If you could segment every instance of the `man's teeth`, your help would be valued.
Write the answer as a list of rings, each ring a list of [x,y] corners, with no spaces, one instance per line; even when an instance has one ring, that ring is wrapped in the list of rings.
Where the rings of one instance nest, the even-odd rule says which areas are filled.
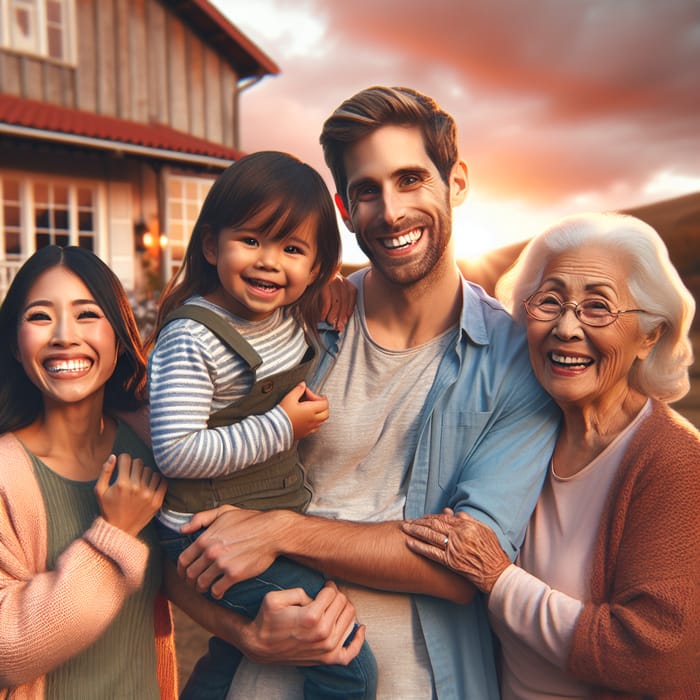
[[[383,238],[382,243],[385,248],[394,249],[402,247],[413,243],[419,240],[422,234],[421,231],[413,231],[394,238]]]
[[[560,364],[571,365],[588,365],[592,363],[591,358],[572,356],[566,356],[553,353],[552,352],[551,357],[553,361]]]
[[[75,372],[85,371],[90,368],[91,363],[85,360],[69,360],[65,361],[56,361],[47,363],[46,368],[50,373]]]

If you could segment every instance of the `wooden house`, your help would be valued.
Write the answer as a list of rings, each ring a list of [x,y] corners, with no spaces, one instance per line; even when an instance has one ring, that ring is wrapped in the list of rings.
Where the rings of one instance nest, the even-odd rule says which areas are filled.
[[[1,300],[18,266],[38,248],[51,243],[89,247],[111,266],[128,289],[142,295],[161,285],[179,265],[202,200],[216,175],[241,154],[238,147],[240,94],[265,76],[279,73],[279,67],[206,0],[0,0],[0,295]]]

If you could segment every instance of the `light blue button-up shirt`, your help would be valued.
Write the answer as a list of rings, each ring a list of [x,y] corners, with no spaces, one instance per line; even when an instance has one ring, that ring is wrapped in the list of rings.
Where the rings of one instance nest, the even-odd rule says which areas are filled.
[[[414,518],[449,507],[457,511],[465,510],[494,529],[504,550],[514,560],[543,482],[559,423],[559,410],[539,385],[531,369],[524,329],[516,324],[502,306],[479,287],[464,280],[460,329],[455,346],[445,353],[421,414],[421,426],[406,497],[405,518]],[[470,605],[459,605],[426,595],[414,595],[416,605],[429,654],[438,700],[486,700],[499,698],[492,639],[483,596],[478,595]],[[326,330],[322,339],[330,353],[322,353],[315,377],[325,376],[338,349],[339,334]]]

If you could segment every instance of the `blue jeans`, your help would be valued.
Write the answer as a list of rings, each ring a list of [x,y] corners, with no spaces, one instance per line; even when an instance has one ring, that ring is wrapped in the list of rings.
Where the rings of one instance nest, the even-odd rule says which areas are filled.
[[[271,591],[301,588],[313,599],[325,585],[325,578],[318,572],[281,557],[259,576],[236,584],[229,588],[220,600],[206,594],[208,598],[217,604],[235,611],[251,619],[257,615],[265,595]],[[376,698],[377,670],[373,653],[365,641],[359,653],[347,666],[337,665],[321,665],[297,668],[304,675],[304,697],[308,700],[347,700]],[[208,652],[197,662],[180,696],[180,700],[225,700],[231,682],[242,657],[240,650],[213,636],[209,641]],[[202,532],[185,535],[172,530],[156,520],[156,525],[162,546],[168,557],[176,562],[179,556]],[[351,642],[354,630],[346,641],[345,646]]]

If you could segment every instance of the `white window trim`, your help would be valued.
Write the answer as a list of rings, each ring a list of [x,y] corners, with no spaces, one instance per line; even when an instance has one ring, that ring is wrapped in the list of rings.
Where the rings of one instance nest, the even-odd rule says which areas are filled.
[[[164,234],[169,237],[172,222],[170,215],[170,199],[169,190],[170,180],[176,180],[181,182],[194,181],[199,185],[206,183],[210,184],[207,190],[207,193],[217,178],[213,176],[199,176],[188,174],[182,174],[168,170],[164,173],[165,211],[165,222]],[[168,244],[165,249],[164,260],[166,275],[167,280],[173,273],[173,267],[174,263],[171,252],[171,246]],[[196,218],[191,222],[188,221],[190,231],[188,237],[183,241],[185,249],[187,247],[192,228],[196,222]],[[202,202],[198,202],[198,213],[204,200],[202,198]],[[177,261],[178,266],[182,261]]]
[[[63,37],[64,51],[64,56],[60,59],[49,56],[48,51],[48,25],[46,0],[33,0],[36,9],[37,17],[38,48],[36,52],[17,48],[11,44],[10,28],[11,24],[11,10],[12,0],[0,0],[0,48],[20,55],[35,56],[56,64],[72,66],[77,66],[77,54],[76,13],[75,0],[61,0],[65,17]]]
[[[36,251],[36,230],[34,216],[34,184],[39,183],[47,183],[53,186],[60,185],[68,187],[70,220],[69,233],[69,245],[77,245],[80,233],[78,225],[77,189],[82,187],[91,189],[94,193],[93,204],[93,251],[104,260],[108,259],[104,255],[107,251],[106,233],[107,229],[106,220],[105,191],[104,184],[96,180],[71,178],[53,175],[45,176],[19,171],[0,170],[0,178],[17,180],[20,186],[21,228],[20,258],[23,262]],[[5,260],[4,244],[0,251],[0,262]]]

